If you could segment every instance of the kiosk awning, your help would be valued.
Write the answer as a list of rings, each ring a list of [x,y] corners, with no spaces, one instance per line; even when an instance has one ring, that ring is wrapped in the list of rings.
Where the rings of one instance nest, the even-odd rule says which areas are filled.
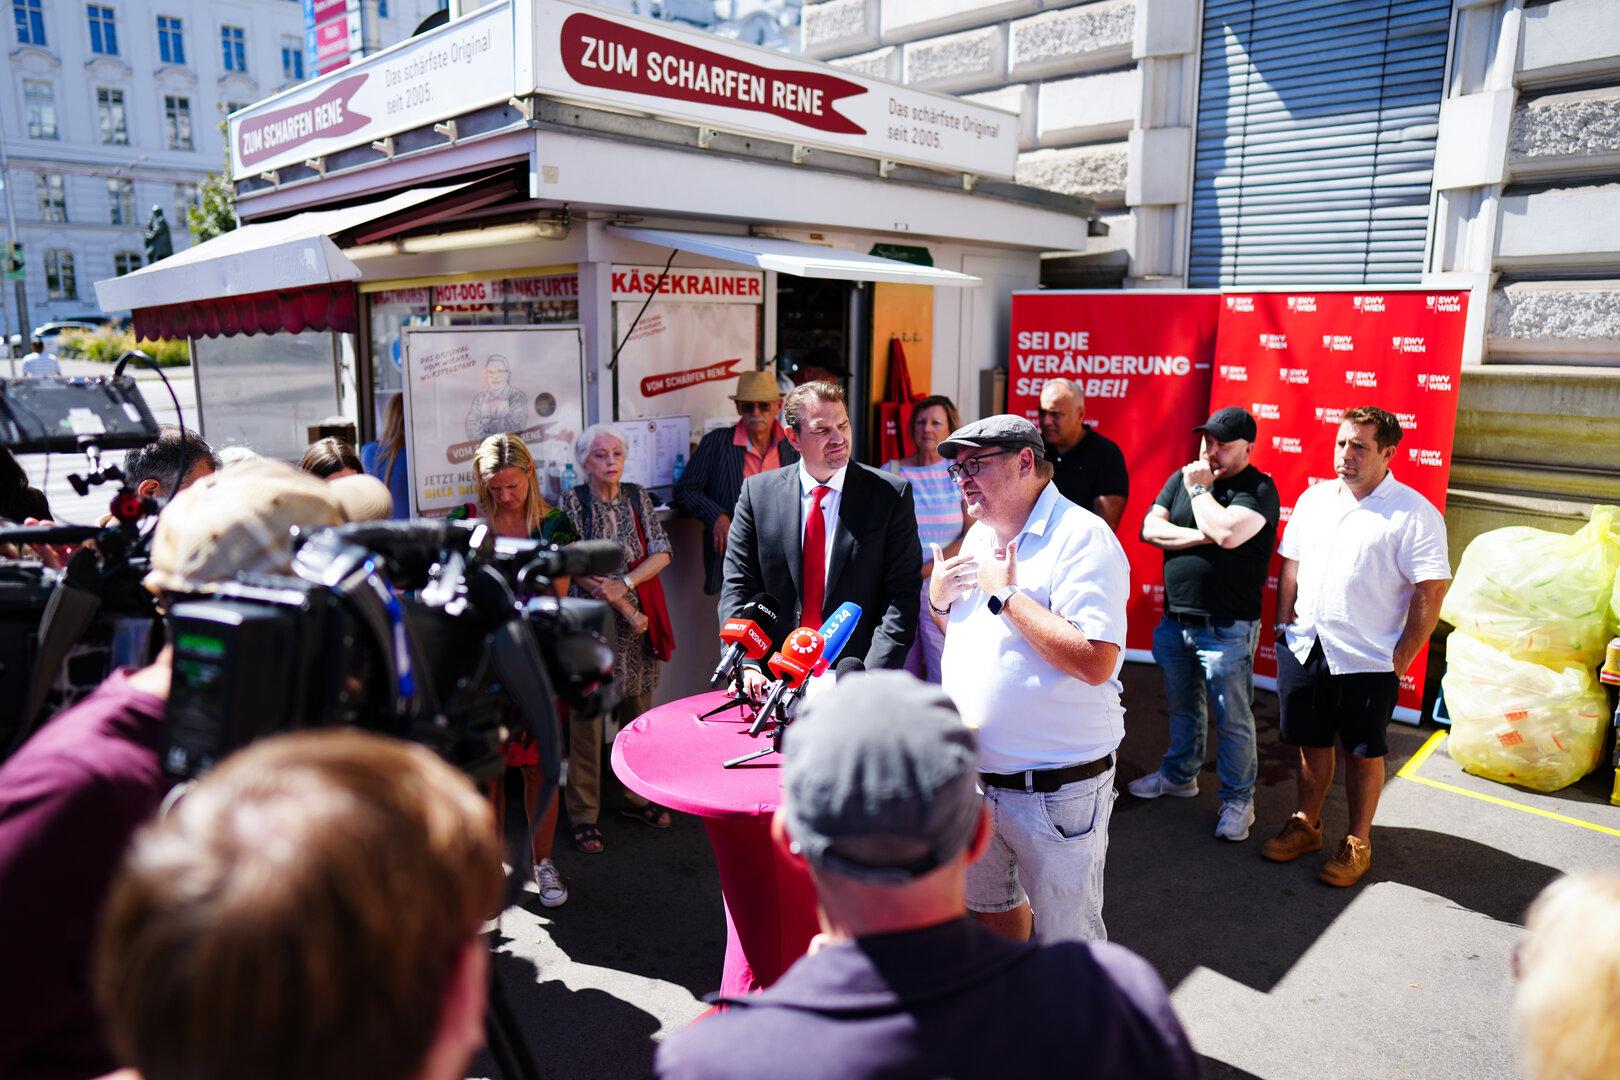
[[[120,277],[96,282],[97,300],[103,311],[133,310],[138,335],[173,337],[311,329],[354,330],[353,284],[362,272],[333,242],[331,236],[420,205],[466,186],[457,184],[411,190],[367,205],[298,214],[279,221],[246,225]]]
[[[774,238],[690,232],[613,225],[612,231],[626,238],[751,267],[811,278],[902,283],[955,287],[979,286],[982,279],[962,273],[818,245]]]

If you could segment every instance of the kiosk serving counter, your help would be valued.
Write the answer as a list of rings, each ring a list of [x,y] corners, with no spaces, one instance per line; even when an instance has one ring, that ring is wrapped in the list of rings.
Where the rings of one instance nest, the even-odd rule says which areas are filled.
[[[729,396],[741,371],[823,366],[846,378],[859,451],[870,460],[873,401],[884,385],[892,341],[901,341],[917,391],[951,395],[967,417],[1001,409],[984,374],[1005,366],[1010,292],[1037,286],[1042,252],[1084,250],[1092,213],[1088,201],[1016,185],[1017,116],[692,30],[568,0],[511,0],[489,6],[231,115],[229,124],[239,229],[96,287],[103,311],[132,311],[138,334],[191,338],[203,432],[218,445],[242,443],[276,456],[296,457],[312,424],[340,415],[371,439],[390,397],[406,394],[414,512],[441,513],[472,499],[471,450],[490,431],[523,432],[554,490],[567,479],[573,438],[584,424],[617,420],[631,444],[628,478],[664,491],[705,430],[737,421]],[[697,691],[716,639],[713,600],[702,595],[701,527],[671,519],[676,561],[664,576],[680,649],[660,685],[659,701]]]

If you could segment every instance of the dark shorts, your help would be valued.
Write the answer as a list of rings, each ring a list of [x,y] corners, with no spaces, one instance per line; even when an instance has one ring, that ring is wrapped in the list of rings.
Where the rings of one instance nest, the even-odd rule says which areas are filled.
[[[1394,672],[1331,674],[1319,639],[1303,665],[1281,640],[1277,646],[1277,692],[1280,704],[1280,741],[1291,745],[1320,748],[1333,746],[1335,739],[1350,753],[1363,758],[1379,758],[1387,753],[1386,730],[1398,698],[1399,680]]]

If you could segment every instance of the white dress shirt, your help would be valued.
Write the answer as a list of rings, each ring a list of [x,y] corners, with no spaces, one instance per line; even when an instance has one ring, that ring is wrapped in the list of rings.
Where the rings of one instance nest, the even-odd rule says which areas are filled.
[[[848,464],[835,472],[824,484],[831,490],[823,496],[820,508],[824,523],[825,550],[824,555],[824,584],[830,586],[830,570],[832,558],[834,531],[838,522],[838,516]],[[814,479],[805,468],[801,457],[798,470],[801,487],[801,551],[816,487],[823,486],[822,482]],[[817,617],[807,612],[806,619]]]
[[[1042,657],[1005,615],[991,615],[984,592],[976,588],[952,602],[941,662],[943,690],[953,699],[965,723],[977,729],[981,770],[1002,773],[1062,767],[1090,762],[1115,751],[1123,738],[1120,672],[1125,640],[1130,567],[1116,535],[1099,516],[1068,501],[1049,481],[1017,537],[1016,586],[1037,603],[1067,620],[1090,640],[1115,644],[1122,650],[1109,679],[1095,687],[1061,671]],[[997,537],[989,526],[976,522],[965,535],[961,551],[985,561],[994,558]]]
[[[1319,639],[1331,674],[1393,672],[1393,651],[1403,631],[1416,582],[1451,579],[1444,518],[1428,500],[1390,474],[1371,492],[1359,501],[1339,478],[1310,486],[1297,500],[1279,548],[1281,556],[1298,562],[1295,621],[1285,628],[1285,643],[1302,665]]]

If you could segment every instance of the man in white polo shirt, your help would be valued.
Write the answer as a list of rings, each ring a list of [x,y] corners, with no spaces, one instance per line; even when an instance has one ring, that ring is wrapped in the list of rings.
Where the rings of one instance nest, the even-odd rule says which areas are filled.
[[[1335,772],[1335,739],[1345,750],[1349,819],[1346,837],[1318,875],[1325,884],[1344,887],[1356,884],[1371,866],[1370,828],[1384,781],[1385,732],[1399,693],[1399,679],[1433,631],[1450,576],[1444,520],[1434,506],[1388,471],[1402,432],[1395,415],[1377,407],[1348,409],[1334,440],[1336,480],[1321,482],[1299,496],[1280,546],[1283,563],[1279,578],[1277,676],[1282,741],[1299,747],[1299,808],[1261,851],[1271,861],[1288,862],[1325,846],[1320,812]]]
[[[957,556],[947,559],[936,549],[928,594],[933,617],[946,633],[942,663],[943,685],[968,725],[978,729],[980,784],[992,817],[993,833],[986,856],[969,868],[967,902],[981,923],[1014,939],[1103,940],[1103,873],[1114,792],[1114,754],[1123,737],[1120,673],[1130,572],[1123,550],[1105,520],[1065,499],[1051,482],[1052,472],[1038,428],[1024,418],[1001,414],[965,425],[939,446],[975,520]]]

